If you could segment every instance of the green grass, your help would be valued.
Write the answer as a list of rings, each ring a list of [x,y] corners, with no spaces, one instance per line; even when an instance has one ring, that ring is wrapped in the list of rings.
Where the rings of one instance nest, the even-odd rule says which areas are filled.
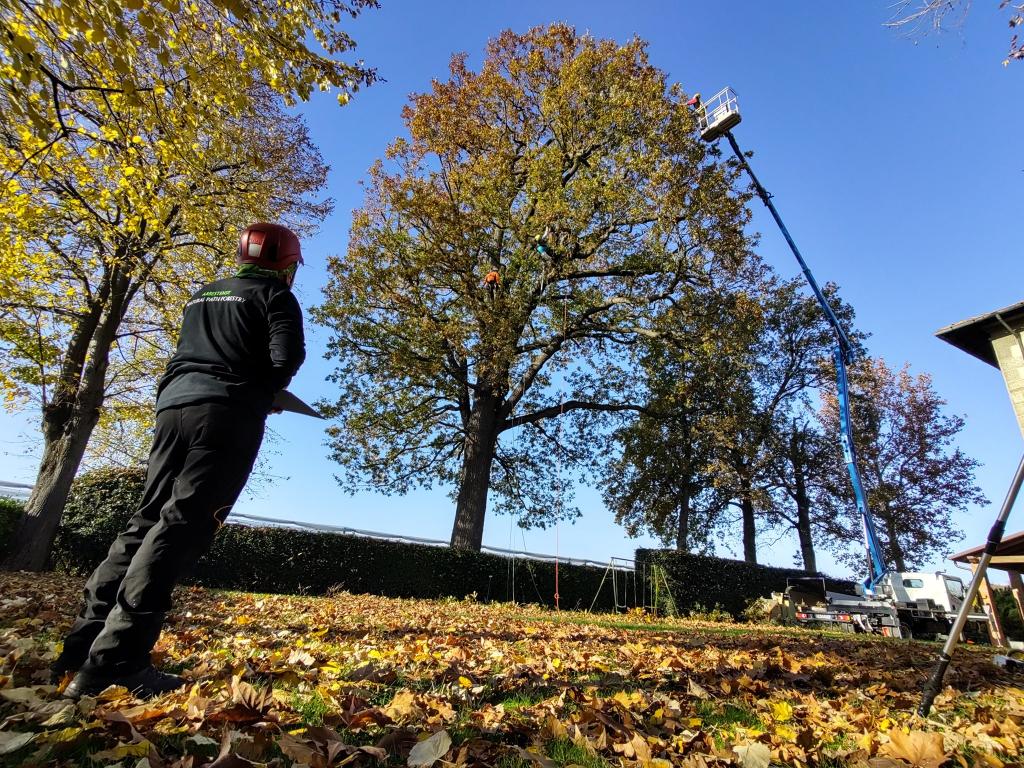
[[[836,735],[829,741],[821,745],[821,751],[817,763],[818,768],[846,768],[850,765],[845,758],[827,754],[848,751],[854,749],[856,744],[853,738],[848,734],[841,733]]]
[[[294,692],[291,698],[291,706],[300,717],[305,725],[315,727],[323,726],[324,717],[329,711],[328,704],[318,691],[314,691],[311,695],[304,695]]]
[[[353,746],[370,746],[376,744],[385,733],[383,729],[372,727],[355,731],[343,729],[337,731],[342,743]]]
[[[724,626],[714,627],[710,626],[692,627],[681,624],[655,623],[640,623],[612,620],[587,616],[562,615],[552,616],[520,615],[513,618],[526,622],[539,622],[557,624],[571,624],[581,626],[595,626],[613,629],[648,632],[673,633],[696,632],[696,633],[734,637],[749,635],[750,628],[742,625],[733,627]],[[806,630],[779,626],[772,626],[772,633],[800,637],[806,635]]]
[[[765,724],[756,714],[740,706],[726,702],[719,706],[709,701],[698,701],[695,708],[697,716],[701,718],[705,725],[726,729],[739,725],[746,728],[765,729]]]
[[[565,738],[560,738],[548,742],[544,748],[548,755],[559,766],[574,765],[583,768],[608,768],[610,764],[599,756],[591,755],[588,751]]]
[[[476,728],[464,723],[458,723],[447,728],[453,746],[458,746],[478,736],[479,732]]]
[[[498,702],[503,705],[506,712],[513,712],[530,707],[542,701],[552,695],[549,690],[538,688],[531,688],[522,690],[507,696]]]
[[[518,753],[506,752],[495,764],[495,768],[532,768],[532,763],[523,758]]]
[[[512,617],[519,621],[603,627],[613,629],[654,633],[689,633],[725,637],[742,637],[754,632],[769,632],[774,636],[808,639],[818,636],[847,640],[851,642],[903,644],[909,642],[920,642],[937,647],[938,641],[910,641],[869,634],[859,634],[830,629],[775,625],[694,626],[688,626],[684,623],[637,623],[624,620],[601,618],[594,614],[575,614],[560,613],[549,616],[530,614],[520,614]],[[994,647],[982,644],[971,644],[963,647],[986,653],[991,652]]]

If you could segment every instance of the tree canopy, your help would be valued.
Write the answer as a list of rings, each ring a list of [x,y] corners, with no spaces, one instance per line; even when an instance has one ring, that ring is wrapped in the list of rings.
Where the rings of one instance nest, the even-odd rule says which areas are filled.
[[[331,209],[330,201],[315,199],[328,171],[300,119],[284,112],[283,103],[308,96],[314,86],[353,89],[373,80],[372,71],[331,58],[351,47],[351,40],[334,24],[342,9],[354,13],[373,2],[295,2],[281,7],[246,0],[142,3],[132,2],[44,3],[13,0],[0,8],[0,111],[7,117],[0,128],[0,245],[0,382],[9,408],[33,401],[42,408],[43,456],[39,475],[8,566],[42,568],[73,476],[97,424],[133,431],[151,417],[150,392],[172,346],[184,302],[198,285],[214,277],[233,251],[239,229],[255,220],[278,219],[306,232]],[[316,38],[327,56],[306,46]]]
[[[953,445],[965,422],[962,417],[942,412],[945,402],[934,390],[929,375],[912,375],[907,364],[895,372],[884,360],[867,358],[851,369],[850,383],[855,400],[852,414],[854,437],[864,487],[882,544],[884,558],[900,572],[948,555],[952,543],[962,538],[952,522],[952,513],[965,511],[969,505],[988,503],[973,477],[978,463]],[[838,558],[856,568],[864,563],[863,550],[851,545],[864,539],[849,484],[836,481],[817,498],[831,521],[831,547]],[[839,423],[836,396],[827,390],[823,393],[821,419],[827,431],[838,433]]]
[[[738,414],[730,410],[727,392],[749,387],[752,349],[762,328],[763,313],[756,281],[763,276],[759,265],[740,280],[710,280],[707,285],[689,286],[657,321],[658,337],[638,350],[636,370],[641,373],[645,409],[614,432],[602,483],[603,500],[631,535],[647,532],[684,551],[706,552],[713,548],[713,534],[721,528],[722,514],[731,499],[730,475],[722,459],[736,427]]]
[[[337,361],[338,396],[324,407],[336,420],[330,431],[333,458],[342,465],[344,485],[397,492],[438,482],[451,486],[456,497],[455,546],[479,548],[489,490],[525,523],[542,523],[574,512],[565,502],[560,469],[582,466],[600,445],[594,431],[578,429],[588,416],[639,407],[625,395],[634,377],[621,350],[653,335],[653,316],[716,266],[738,269],[750,256],[743,196],[734,190],[735,172],[701,141],[682,89],[649,63],[644,43],[598,40],[560,24],[523,33],[504,32],[489,44],[480,72],[471,71],[463,54],[452,58],[450,79],[412,97],[403,115],[408,131],[371,170],[364,205],[355,213],[348,252],[330,261],[331,277],[316,317],[330,328],[329,354]]]
[[[930,30],[938,32],[950,27],[959,28],[963,26],[973,4],[972,0],[900,0],[893,5],[893,18],[887,26],[908,30],[911,35],[923,34]],[[1024,43],[1016,30],[1024,25],[1024,3],[1017,0],[999,0],[998,8],[1009,12],[1008,25],[1012,32],[1008,52],[1003,62],[1005,67],[1011,60],[1024,60]]]

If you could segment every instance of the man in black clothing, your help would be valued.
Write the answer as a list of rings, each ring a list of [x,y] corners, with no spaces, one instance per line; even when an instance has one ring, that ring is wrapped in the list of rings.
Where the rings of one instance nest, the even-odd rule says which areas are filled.
[[[262,441],[265,421],[277,392],[286,387],[305,357],[301,309],[290,289],[298,264],[302,263],[299,240],[293,232],[279,225],[259,223],[242,232],[238,256],[241,267],[236,275],[201,288],[185,306],[178,346],[158,387],[156,427],[142,500],[127,529],[118,536],[105,559],[85,584],[85,603],[52,669],[55,679],[77,670],[64,694],[73,698],[96,694],[110,685],[123,685],[144,698],[184,686],[182,677],[157,671],[150,662],[150,653],[159,636],[175,583],[206,551],[247,481]]]

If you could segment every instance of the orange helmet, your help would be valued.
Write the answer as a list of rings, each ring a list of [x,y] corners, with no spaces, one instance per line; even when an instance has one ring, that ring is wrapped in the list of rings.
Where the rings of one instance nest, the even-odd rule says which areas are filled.
[[[293,231],[281,225],[270,223],[257,223],[248,227],[241,233],[237,258],[240,264],[252,264],[265,269],[280,271],[296,263],[303,264],[299,239]]]

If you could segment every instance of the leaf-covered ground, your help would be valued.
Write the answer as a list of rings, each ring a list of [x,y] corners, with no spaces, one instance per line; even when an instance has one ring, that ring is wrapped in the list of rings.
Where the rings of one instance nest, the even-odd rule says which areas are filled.
[[[0,764],[32,766],[146,766],[160,768],[371,765],[590,766],[822,765],[829,766],[999,766],[1021,764],[1024,682],[991,664],[991,650],[965,649],[959,653],[927,721],[913,714],[938,645],[843,636],[775,628],[552,612],[523,606],[404,600],[350,594],[313,598],[181,589],[157,651],[162,668],[180,671],[196,683],[174,694],[140,702],[118,688],[73,704],[46,683],[47,668],[77,607],[82,581],[58,575],[0,574]]]

